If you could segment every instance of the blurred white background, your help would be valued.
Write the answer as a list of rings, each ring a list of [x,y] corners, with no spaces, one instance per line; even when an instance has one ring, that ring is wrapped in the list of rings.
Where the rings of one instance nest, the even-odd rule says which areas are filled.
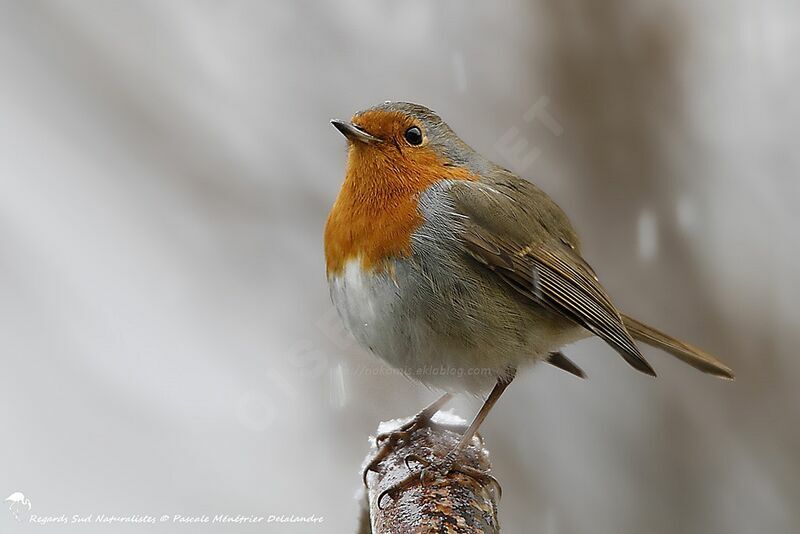
[[[322,227],[343,176],[345,141],[327,122],[388,99],[416,101],[435,109],[474,148],[539,184],[563,206],[583,235],[586,255],[621,308],[717,354],[738,373],[736,383],[720,382],[648,349],[659,380],[637,374],[600,341],[586,341],[566,351],[590,374],[584,383],[545,366],[523,372],[482,428],[505,491],[499,514],[506,533],[787,533],[800,531],[800,357],[798,210],[800,194],[799,3],[793,0],[520,1],[474,6],[455,1],[375,2],[161,2],[1,0],[0,5],[0,412],[0,498],[21,490],[38,514],[287,514],[325,516],[321,525],[199,527],[170,525],[64,526],[17,523],[0,509],[0,532],[198,532],[353,532],[357,519],[355,495],[368,436],[380,420],[412,414],[437,394],[395,375],[348,340],[329,302],[322,253]],[[479,402],[462,398],[454,411],[469,418]]]

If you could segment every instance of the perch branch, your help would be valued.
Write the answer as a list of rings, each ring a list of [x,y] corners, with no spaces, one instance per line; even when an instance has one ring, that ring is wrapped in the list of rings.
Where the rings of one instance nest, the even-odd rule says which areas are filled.
[[[490,486],[484,487],[474,479],[456,472],[427,485],[417,484],[390,497],[385,495],[379,504],[378,499],[382,492],[406,476],[409,472],[404,462],[406,456],[413,454],[432,462],[441,460],[459,442],[459,433],[445,428],[466,427],[465,421],[448,413],[439,412],[433,420],[437,425],[416,430],[407,441],[401,441],[396,449],[383,459],[377,468],[379,472],[370,472],[367,478],[367,493],[365,497],[372,534],[447,532],[455,534],[480,533],[499,534],[497,515],[496,490]],[[483,471],[490,470],[489,454],[480,436],[476,436],[460,458],[461,463]],[[408,419],[381,423],[377,433],[391,432],[408,421]],[[367,466],[378,452],[373,439],[372,447],[363,464]],[[421,467],[411,462],[411,468],[416,469]],[[367,523],[365,510],[363,524]]]

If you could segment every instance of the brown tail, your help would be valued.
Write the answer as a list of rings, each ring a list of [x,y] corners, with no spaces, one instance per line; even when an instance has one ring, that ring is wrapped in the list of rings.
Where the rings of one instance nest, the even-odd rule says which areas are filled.
[[[633,338],[669,353],[691,366],[699,370],[721,378],[733,380],[734,375],[731,369],[711,355],[699,349],[665,334],[624,314],[622,316],[624,325]]]

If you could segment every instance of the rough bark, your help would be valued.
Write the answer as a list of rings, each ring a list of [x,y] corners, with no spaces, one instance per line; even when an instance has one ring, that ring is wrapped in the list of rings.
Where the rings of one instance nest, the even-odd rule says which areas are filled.
[[[468,476],[455,472],[425,486],[419,483],[399,492],[392,497],[384,496],[379,506],[378,497],[386,489],[410,473],[403,460],[411,453],[433,462],[441,460],[457,444],[460,437],[458,432],[439,427],[421,429],[414,432],[407,441],[399,443],[397,448],[377,466],[378,472],[370,472],[367,479],[366,505],[369,515],[368,523],[373,534],[446,532],[454,534],[481,533],[499,533],[499,526],[497,516],[497,493],[493,485],[484,486]],[[464,464],[486,472],[490,469],[489,453],[484,446],[482,438],[477,436],[459,459]],[[433,420],[448,427],[466,427],[463,420],[447,413],[438,413]],[[383,423],[379,426],[378,433],[392,431],[409,420],[402,419]],[[371,437],[372,447],[364,462],[365,467],[379,451]],[[364,532],[366,519],[364,515],[360,532]],[[411,469],[422,468],[417,464],[410,462]]]

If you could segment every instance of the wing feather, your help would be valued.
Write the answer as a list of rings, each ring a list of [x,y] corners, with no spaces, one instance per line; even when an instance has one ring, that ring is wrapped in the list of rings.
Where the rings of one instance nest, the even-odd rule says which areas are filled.
[[[457,238],[468,254],[498,275],[498,280],[538,305],[570,320],[603,339],[622,355],[634,368],[651,375],[655,374],[636,346],[634,339],[662,349],[700,370],[726,378],[733,378],[732,371],[713,356],[629,317],[621,315],[600,283],[592,268],[580,255],[578,236],[560,207],[536,186],[502,169],[496,168],[477,182],[462,181],[450,183],[445,189],[452,208],[451,213],[456,215]]]
[[[577,253],[560,242],[546,241],[532,245],[511,242],[474,222],[467,225],[463,238],[468,252],[476,259],[493,270],[505,281],[521,294],[580,325],[607,342],[632,366],[643,373],[655,376],[655,372],[643,356],[625,327],[621,316],[591,270]]]

